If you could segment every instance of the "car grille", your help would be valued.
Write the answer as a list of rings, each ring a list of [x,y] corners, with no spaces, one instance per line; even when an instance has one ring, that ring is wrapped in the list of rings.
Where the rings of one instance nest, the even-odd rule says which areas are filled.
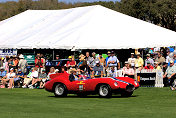
[[[135,89],[134,85],[130,84],[126,86],[126,91],[131,92],[135,90]]]

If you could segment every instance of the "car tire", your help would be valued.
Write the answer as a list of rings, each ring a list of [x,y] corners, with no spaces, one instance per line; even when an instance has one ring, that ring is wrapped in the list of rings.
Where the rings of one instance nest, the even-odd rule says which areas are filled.
[[[100,97],[111,97],[112,95],[111,89],[109,85],[103,84],[99,86],[98,93]]]
[[[133,93],[133,91],[131,92],[123,91],[121,94],[122,97],[131,97]]]
[[[64,84],[59,83],[55,85],[54,90],[54,95],[57,97],[62,97],[67,96],[67,90]]]

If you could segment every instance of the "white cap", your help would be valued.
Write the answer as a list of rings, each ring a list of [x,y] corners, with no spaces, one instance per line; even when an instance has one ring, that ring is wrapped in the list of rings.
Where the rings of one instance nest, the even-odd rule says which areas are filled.
[[[21,54],[19,57],[19,58],[24,59],[24,56]]]
[[[101,62],[97,61],[95,63],[97,64]]]
[[[12,67],[10,70],[14,70]]]
[[[59,72],[58,68],[57,70],[56,68],[55,72]]]

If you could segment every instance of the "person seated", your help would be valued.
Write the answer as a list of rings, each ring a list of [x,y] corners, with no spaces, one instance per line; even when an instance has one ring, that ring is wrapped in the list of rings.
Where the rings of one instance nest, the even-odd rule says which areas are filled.
[[[76,61],[75,60],[71,60],[73,59],[72,56],[70,56],[68,57],[69,61],[67,61],[66,66],[69,70],[70,67],[75,67],[76,65]]]
[[[108,77],[116,77],[116,71],[114,67],[111,67],[111,69],[108,73]]]
[[[57,73],[55,73],[55,69],[56,68],[52,67],[51,66],[50,71],[47,76],[47,81],[50,81],[51,80],[50,75],[55,74]]]
[[[122,71],[125,71],[127,69],[128,61],[125,61],[125,65],[122,69]]]
[[[148,63],[146,64],[148,65],[143,68],[148,70],[149,69],[153,69],[155,68],[151,65],[150,61],[145,62]]]
[[[86,63],[85,57],[82,53],[79,57],[80,62],[78,64],[78,70],[80,74],[85,74],[87,66],[87,61]]]
[[[38,68],[37,67],[33,67],[35,68],[32,68],[32,72],[30,72],[27,77],[27,78],[24,79],[24,86],[23,84],[22,88],[28,88],[26,87],[33,88],[32,85],[30,85],[29,85],[32,80],[33,80],[32,84],[34,83],[34,80],[35,82],[38,77],[38,70],[37,72]]]
[[[92,74],[92,78],[97,77],[95,78],[99,77],[103,77],[103,67],[98,60],[97,62],[96,60],[96,64],[93,69]]]
[[[127,66],[125,70],[126,71],[123,71],[124,76],[127,77],[134,78],[134,70],[131,66],[131,64],[127,64]]]
[[[59,69],[55,69],[55,73],[59,73]]]
[[[69,79],[71,82],[74,81],[79,80],[79,77],[77,76],[77,72],[75,68],[73,68],[70,70],[71,74],[69,75]]]
[[[1,79],[5,77],[6,76],[6,72],[4,68],[2,66],[0,69],[0,81],[1,83]]]
[[[15,69],[11,68],[9,73],[5,74],[7,75],[2,79],[2,87],[0,88],[5,88],[5,86],[7,83],[8,81],[9,83],[9,87],[7,88],[13,88],[14,86],[13,87],[14,79],[14,78],[16,74],[15,75],[14,70]]]
[[[47,74],[46,74],[45,70],[42,70],[42,73],[39,74],[39,77],[38,82],[40,82],[40,87],[38,88],[44,88],[44,86],[46,82],[47,78]]]
[[[66,71],[64,66],[62,67],[61,68],[61,73],[68,74],[67,71]]]
[[[16,82],[19,88],[20,86],[20,81],[23,80],[24,80],[24,74],[21,69],[18,69],[18,73],[16,75],[14,79],[14,85]]]
[[[173,90],[175,90],[174,86],[173,88],[173,83],[176,77],[175,78],[176,70],[176,66],[174,66],[174,62],[172,59],[170,62],[170,67],[169,65],[164,75],[163,76],[163,82],[165,87],[167,87],[169,84],[171,88]]]
[[[161,70],[161,67],[159,66],[159,62],[154,62],[154,69],[159,70]]]

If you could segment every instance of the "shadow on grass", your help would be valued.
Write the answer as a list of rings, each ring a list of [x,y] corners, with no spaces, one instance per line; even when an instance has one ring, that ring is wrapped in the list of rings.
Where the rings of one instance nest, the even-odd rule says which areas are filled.
[[[129,97],[115,96],[107,97],[93,96],[87,96],[83,97],[77,96],[71,96],[61,97],[49,96],[47,97],[56,98],[69,98],[67,99],[72,98],[104,98],[108,99],[115,98],[133,98],[138,97],[138,95],[134,95],[134,96]]]

